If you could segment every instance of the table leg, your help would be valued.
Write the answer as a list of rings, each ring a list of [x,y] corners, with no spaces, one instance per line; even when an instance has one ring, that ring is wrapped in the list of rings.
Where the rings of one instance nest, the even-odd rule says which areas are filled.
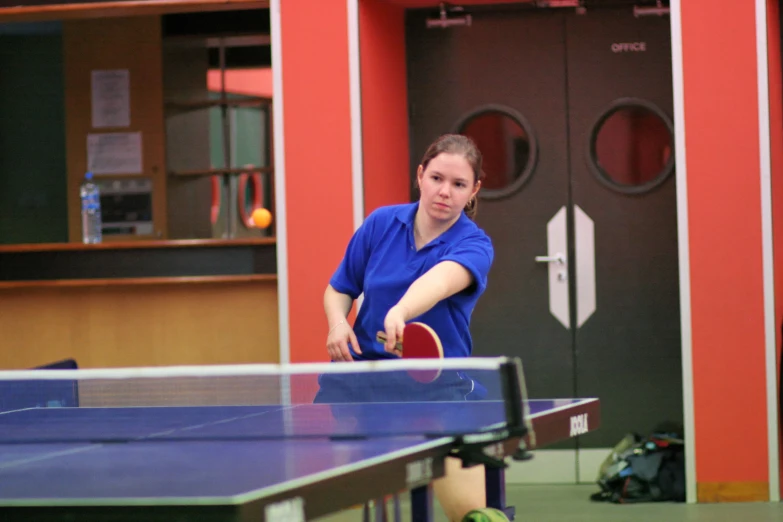
[[[374,503],[375,511],[375,515],[374,522],[388,522],[385,498],[381,497],[376,499]]]
[[[432,489],[431,485],[427,485],[414,488],[411,492],[411,506],[412,522],[431,522],[434,520],[433,513],[433,504]]]
[[[504,512],[509,520],[514,520],[515,514],[515,507],[506,505],[505,484],[505,473],[503,468],[498,468],[487,466],[485,474],[486,479],[485,484],[487,507],[495,508]]]
[[[363,506],[362,513],[362,522],[388,522],[388,516],[384,497],[382,497],[373,501],[374,518],[370,518],[371,507],[370,502],[366,502]],[[399,494],[393,494],[393,510],[394,522],[401,522],[401,509],[400,505]]]

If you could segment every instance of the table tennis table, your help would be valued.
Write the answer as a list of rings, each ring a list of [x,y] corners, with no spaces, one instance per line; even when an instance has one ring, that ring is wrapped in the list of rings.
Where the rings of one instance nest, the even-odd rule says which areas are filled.
[[[468,464],[486,464],[488,504],[514,514],[505,503],[503,470],[509,457],[528,458],[527,452],[599,428],[600,407],[598,398],[531,400],[512,394],[510,399],[455,403],[433,402],[408,403],[284,404],[221,406],[87,407],[42,404],[0,412],[0,521],[52,521],[303,521],[355,507],[369,503],[405,491],[411,494],[411,520],[432,521],[431,483],[444,474],[445,458],[455,455]]]

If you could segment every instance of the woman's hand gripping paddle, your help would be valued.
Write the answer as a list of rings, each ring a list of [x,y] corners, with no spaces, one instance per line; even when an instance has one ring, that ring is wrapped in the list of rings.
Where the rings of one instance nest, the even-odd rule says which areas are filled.
[[[412,322],[405,325],[402,338],[397,341],[396,348],[405,359],[420,358],[430,359],[435,358],[441,359],[444,357],[442,344],[436,332],[426,324],[418,322]],[[437,379],[441,373],[440,369],[431,370],[409,370],[410,377],[419,382],[428,383]],[[376,335],[376,340],[385,344],[387,339],[385,332],[379,331]]]

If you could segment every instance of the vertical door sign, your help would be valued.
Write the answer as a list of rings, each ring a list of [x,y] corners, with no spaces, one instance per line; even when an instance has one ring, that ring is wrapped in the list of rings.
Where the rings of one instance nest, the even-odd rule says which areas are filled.
[[[596,310],[596,287],[595,262],[594,221],[576,204],[574,207],[575,227],[576,284],[577,318],[577,328],[581,327],[585,322]]]
[[[549,309],[551,314],[566,328],[570,328],[567,244],[567,214],[564,206],[547,223],[547,254],[534,258],[538,262],[548,264]],[[596,310],[595,250],[594,231],[594,221],[576,204],[574,210],[575,225],[576,285],[576,306],[577,328],[582,326],[585,322]]]
[[[570,328],[569,309],[569,298],[567,252],[567,213],[565,207],[561,207],[559,211],[551,218],[547,225],[547,255],[535,257],[536,262],[548,264],[549,309],[551,314],[561,322],[565,328]]]

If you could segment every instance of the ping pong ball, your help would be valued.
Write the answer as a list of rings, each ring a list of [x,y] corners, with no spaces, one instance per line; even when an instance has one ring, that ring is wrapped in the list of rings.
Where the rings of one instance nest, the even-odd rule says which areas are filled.
[[[256,226],[260,228],[265,228],[271,224],[272,216],[268,209],[262,208],[258,208],[253,211],[252,216],[252,221]]]

